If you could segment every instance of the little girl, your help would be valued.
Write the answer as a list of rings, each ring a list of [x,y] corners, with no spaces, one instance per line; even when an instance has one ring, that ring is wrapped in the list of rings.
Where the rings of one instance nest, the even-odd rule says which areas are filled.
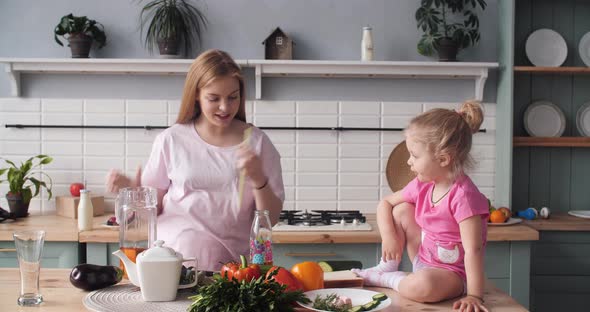
[[[453,307],[462,311],[487,311],[483,304],[484,282],[484,250],[487,234],[488,202],[465,172],[473,163],[469,154],[472,144],[472,134],[477,132],[483,120],[483,113],[479,103],[467,100],[458,111],[446,109],[433,109],[415,117],[405,131],[407,148],[410,153],[408,164],[417,175],[405,188],[384,198],[377,207],[377,219],[382,241],[382,259],[377,266],[364,270],[352,269],[356,274],[364,278],[367,285],[393,288],[403,296],[418,302],[437,302],[462,295],[466,295],[454,303]],[[413,265],[413,273],[397,271],[405,246]]]

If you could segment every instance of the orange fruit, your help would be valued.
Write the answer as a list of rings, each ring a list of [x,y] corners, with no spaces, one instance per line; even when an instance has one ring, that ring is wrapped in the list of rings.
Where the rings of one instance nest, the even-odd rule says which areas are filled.
[[[509,209],[506,207],[499,207],[501,208],[496,209],[500,211],[505,215],[506,219],[509,219],[511,217],[511,213],[510,209]]]
[[[494,210],[490,215],[490,221],[493,223],[504,223],[506,220],[507,219],[503,212],[498,210]]]

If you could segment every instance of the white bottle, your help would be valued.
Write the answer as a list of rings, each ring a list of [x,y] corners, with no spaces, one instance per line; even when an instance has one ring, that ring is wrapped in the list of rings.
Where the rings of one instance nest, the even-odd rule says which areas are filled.
[[[78,213],[78,231],[87,231],[92,230],[93,226],[93,208],[90,196],[90,191],[85,189],[80,191],[80,199],[77,211]]]
[[[367,26],[363,28],[363,32],[361,44],[361,60],[364,61],[372,61],[373,59],[373,47],[372,28]]]

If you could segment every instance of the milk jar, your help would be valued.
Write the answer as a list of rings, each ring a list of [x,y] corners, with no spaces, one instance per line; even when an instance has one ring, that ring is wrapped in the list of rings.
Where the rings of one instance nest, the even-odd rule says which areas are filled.
[[[93,222],[93,208],[90,196],[90,191],[85,189],[80,191],[80,200],[77,208],[78,220],[78,231],[87,231],[92,230]]]
[[[372,61],[373,59],[373,47],[372,28],[367,26],[368,27],[363,27],[363,31],[361,45],[361,60],[364,61]]]
[[[272,228],[269,216],[269,211],[267,210],[260,211],[256,210],[254,220],[252,224],[250,235],[250,263],[262,265],[273,265],[272,242]]]

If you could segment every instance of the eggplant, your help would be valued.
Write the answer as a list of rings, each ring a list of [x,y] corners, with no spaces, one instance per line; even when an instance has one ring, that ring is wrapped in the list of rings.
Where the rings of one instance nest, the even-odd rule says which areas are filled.
[[[123,274],[123,270],[118,267],[112,266],[105,266],[90,264],[79,264],[73,268],[70,274],[70,283],[77,288],[89,291],[104,288],[116,284],[122,280]]]

